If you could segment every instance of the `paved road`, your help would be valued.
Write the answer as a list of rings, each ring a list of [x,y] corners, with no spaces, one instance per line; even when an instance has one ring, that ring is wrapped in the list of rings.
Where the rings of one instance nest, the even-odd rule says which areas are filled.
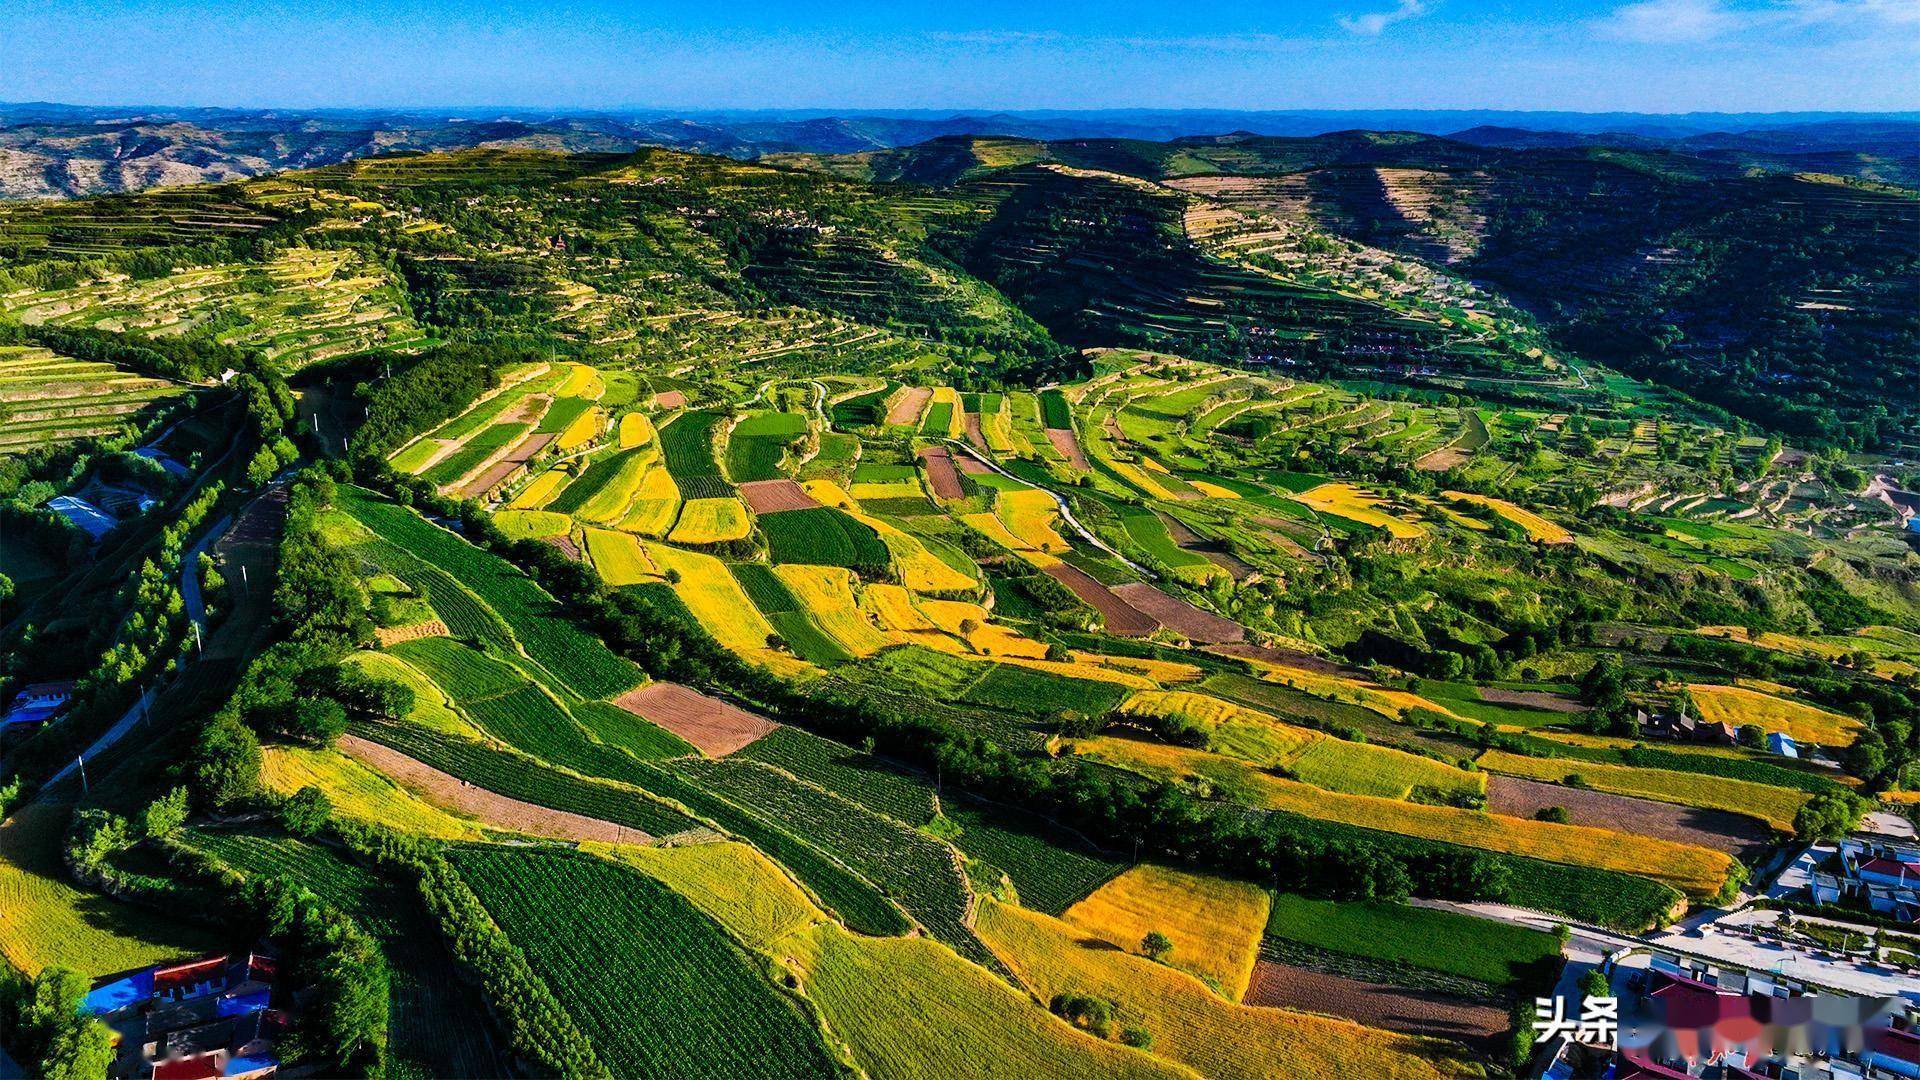
[[[1069,500],[1048,488],[1040,487],[1010,473],[963,442],[945,439],[946,444],[958,451],[965,453],[1000,475],[1046,492],[1056,503],[1063,520],[1087,542],[1105,552],[1151,581],[1159,576],[1146,568],[1133,563],[1102,541],[1079,522],[1073,513]]]
[[[229,514],[221,517],[185,553],[182,560],[180,586],[184,607],[193,626],[202,636],[207,632],[206,613],[198,575],[195,571],[201,553],[207,550],[223,536],[233,524],[233,516]],[[146,717],[157,691],[150,688],[130,707],[116,723],[91,744],[81,756],[82,760],[94,758],[104,752],[137,726]],[[70,762],[51,778],[43,787],[50,789],[78,770],[78,762]]]

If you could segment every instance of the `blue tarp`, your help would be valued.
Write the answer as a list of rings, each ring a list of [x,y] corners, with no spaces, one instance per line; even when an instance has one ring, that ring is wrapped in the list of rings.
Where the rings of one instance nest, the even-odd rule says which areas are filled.
[[[277,1067],[279,1063],[277,1056],[269,1053],[238,1056],[230,1058],[224,1067],[222,1075],[227,1076],[245,1075],[269,1068]]]
[[[270,988],[263,987],[243,993],[223,996],[219,1001],[216,1008],[216,1015],[222,1017],[243,1016],[266,1008],[270,1001]]]
[[[151,999],[154,989],[153,970],[149,969],[114,980],[91,991],[84,1000],[84,1007],[87,1012],[96,1016],[110,1013],[124,1007]]]
[[[62,495],[48,501],[47,508],[65,517],[97,540],[115,527],[118,521],[83,499]]]

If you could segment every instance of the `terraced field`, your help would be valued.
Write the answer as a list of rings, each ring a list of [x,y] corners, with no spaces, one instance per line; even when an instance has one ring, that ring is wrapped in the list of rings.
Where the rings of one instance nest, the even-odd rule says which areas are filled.
[[[23,346],[0,346],[0,455],[89,438],[109,437],[140,428],[146,418],[166,405],[180,402],[191,390],[186,386],[120,369],[110,364],[73,360],[46,349]]]

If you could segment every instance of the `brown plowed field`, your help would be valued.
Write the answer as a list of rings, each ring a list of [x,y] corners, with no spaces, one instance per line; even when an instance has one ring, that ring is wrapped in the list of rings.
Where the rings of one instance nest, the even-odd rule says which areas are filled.
[[[954,458],[955,465],[961,472],[970,475],[982,475],[992,472],[991,468],[985,463],[971,455],[961,454]]]
[[[1079,443],[1076,435],[1072,430],[1048,428],[1046,432],[1047,437],[1057,451],[1067,458],[1074,467],[1086,472],[1092,472],[1091,464]]]
[[[885,422],[890,425],[917,425],[921,415],[932,395],[932,388],[916,387],[908,390],[889,412]]]
[[[943,447],[929,447],[921,450],[919,456],[926,471],[929,486],[938,499],[959,499],[964,497],[964,491],[949,452]]]
[[[615,823],[527,803],[473,785],[379,743],[349,735],[341,735],[336,744],[341,751],[417,793],[434,805],[474,817],[486,824],[504,830],[573,841],[597,841],[613,843],[651,843],[654,838],[647,833]]]
[[[570,559],[576,562],[585,562],[582,551],[571,535],[560,535],[545,538],[546,542],[550,544],[559,550]]]
[[[1244,641],[1246,634],[1245,628],[1233,621],[1203,610],[1146,583],[1130,583],[1114,587],[1112,591],[1128,604],[1195,642],[1206,644],[1223,644]]]
[[[1256,573],[1256,568],[1228,552],[1220,551],[1203,551],[1199,553],[1214,564],[1226,571],[1235,582],[1245,581]]]
[[[1405,1034],[1436,1037],[1464,1043],[1481,1050],[1510,1026],[1506,1009],[1431,992],[1354,979],[1281,964],[1263,958],[1256,962],[1253,978],[1243,1002],[1249,1005],[1284,1007],[1348,1018],[1366,1025]]]
[[[676,390],[669,390],[655,394],[653,400],[655,404],[662,408],[671,409],[683,408],[686,404],[686,398],[683,392]]]
[[[966,412],[964,419],[966,436],[970,444],[983,453],[989,452],[989,448],[984,438],[980,416],[972,412]]]
[[[796,482],[786,479],[747,482],[738,486],[739,493],[755,514],[763,514],[811,508],[820,505]]]
[[[674,683],[658,682],[631,691],[614,700],[616,705],[681,737],[708,756],[721,757],[750,745],[780,725],[728,703]]]
[[[528,436],[515,446],[501,459],[463,486],[460,493],[465,497],[476,497],[490,491],[509,477],[553,441],[556,436],[552,433],[536,433]]]
[[[1259,660],[1321,674],[1366,678],[1371,679],[1364,672],[1347,668],[1332,660],[1316,655],[1252,644],[1243,643],[1222,645],[1210,650],[1219,654],[1244,659]]]
[[[1691,807],[1591,790],[1545,783],[1488,772],[1487,809],[1492,812],[1531,819],[1538,810],[1555,805],[1566,809],[1571,824],[1594,826],[1627,833],[1692,844],[1728,853],[1749,863],[1768,844],[1772,831],[1758,820],[1730,812]]]
[[[1508,704],[1564,713],[1579,713],[1589,711],[1588,706],[1557,694],[1539,691],[1516,691],[1493,688],[1482,688],[1479,692],[1481,699],[1488,702]]]
[[[1061,563],[1047,568],[1043,571],[1073,591],[1080,599],[1100,612],[1105,621],[1107,631],[1122,637],[1145,637],[1161,626],[1157,620],[1129,604],[1107,587],[1083,571],[1067,563]]]

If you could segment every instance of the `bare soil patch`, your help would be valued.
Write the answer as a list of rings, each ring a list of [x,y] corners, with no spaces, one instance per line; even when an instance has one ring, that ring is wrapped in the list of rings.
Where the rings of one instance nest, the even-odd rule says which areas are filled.
[[[964,491],[949,452],[943,447],[929,447],[921,449],[919,456],[926,470],[929,486],[938,499],[959,499],[964,497]]]
[[[968,475],[983,475],[993,471],[986,463],[970,455],[963,454],[953,459],[959,471]]]
[[[721,757],[748,746],[778,727],[776,723],[728,703],[674,683],[660,682],[635,689],[614,700],[614,704],[681,737],[708,756]]]
[[[504,830],[573,841],[596,841],[612,843],[651,843],[655,838],[644,832],[615,823],[527,803],[476,786],[383,745],[351,735],[342,735],[336,744],[344,753],[384,774],[438,807],[467,815]]]
[[[559,550],[570,559],[577,562],[585,562],[582,551],[571,535],[559,535],[544,538],[546,542],[550,544]]]
[[[932,389],[923,387],[910,388],[888,413],[885,422],[890,425],[905,425],[916,424],[932,395]]]
[[[738,486],[739,493],[754,513],[763,514],[811,508],[820,505],[796,482],[786,479],[747,482]]]
[[[1245,641],[1246,629],[1238,623],[1202,609],[1146,583],[1130,583],[1114,587],[1112,591],[1130,606],[1144,613],[1195,642],[1206,644],[1223,644]]]
[[[660,407],[670,409],[683,408],[687,403],[684,393],[678,390],[661,391],[653,396],[653,402]]]
[[[1072,590],[1080,599],[1100,612],[1105,621],[1107,631],[1122,637],[1145,637],[1161,626],[1158,620],[1134,607],[1097,580],[1071,564],[1061,563],[1042,571]]]
[[[989,448],[984,438],[980,416],[976,413],[970,411],[965,413],[964,420],[966,436],[970,444],[983,453],[989,452]]]
[[[1394,1032],[1453,1040],[1481,1051],[1506,1030],[1510,1021],[1506,1009],[1447,995],[1344,977],[1276,963],[1263,958],[1256,963],[1251,984],[1244,1000],[1249,1005],[1291,1008],[1341,1017]]]
[[[1423,471],[1442,472],[1465,463],[1471,458],[1470,453],[1454,448],[1444,447],[1425,454],[1414,462],[1414,467]]]
[[[1328,658],[1294,650],[1282,649],[1248,643],[1220,645],[1210,650],[1219,654],[1244,659],[1258,660],[1296,668],[1314,673],[1371,679],[1366,673],[1346,667]]]
[[[1048,428],[1046,432],[1047,437],[1057,451],[1068,459],[1075,468],[1085,472],[1092,472],[1092,467],[1074,432],[1070,430]]]
[[[1487,810],[1528,819],[1545,807],[1564,807],[1572,824],[1607,828],[1627,833],[1692,844],[1728,853],[1750,863],[1770,840],[1771,832],[1765,824],[1741,814],[1686,806],[1488,773]]]
[[[1227,551],[1203,551],[1199,553],[1214,564],[1226,571],[1235,582],[1242,582],[1252,577],[1257,571],[1255,567]]]
[[[1560,695],[1541,691],[1516,691],[1493,688],[1483,688],[1478,692],[1482,700],[1490,702],[1516,705],[1543,710],[1575,714],[1589,711],[1589,707],[1579,702]]]
[[[528,436],[515,446],[503,457],[463,486],[460,493],[465,497],[476,497],[491,491],[519,469],[553,441],[556,436],[552,433],[535,433]]]

